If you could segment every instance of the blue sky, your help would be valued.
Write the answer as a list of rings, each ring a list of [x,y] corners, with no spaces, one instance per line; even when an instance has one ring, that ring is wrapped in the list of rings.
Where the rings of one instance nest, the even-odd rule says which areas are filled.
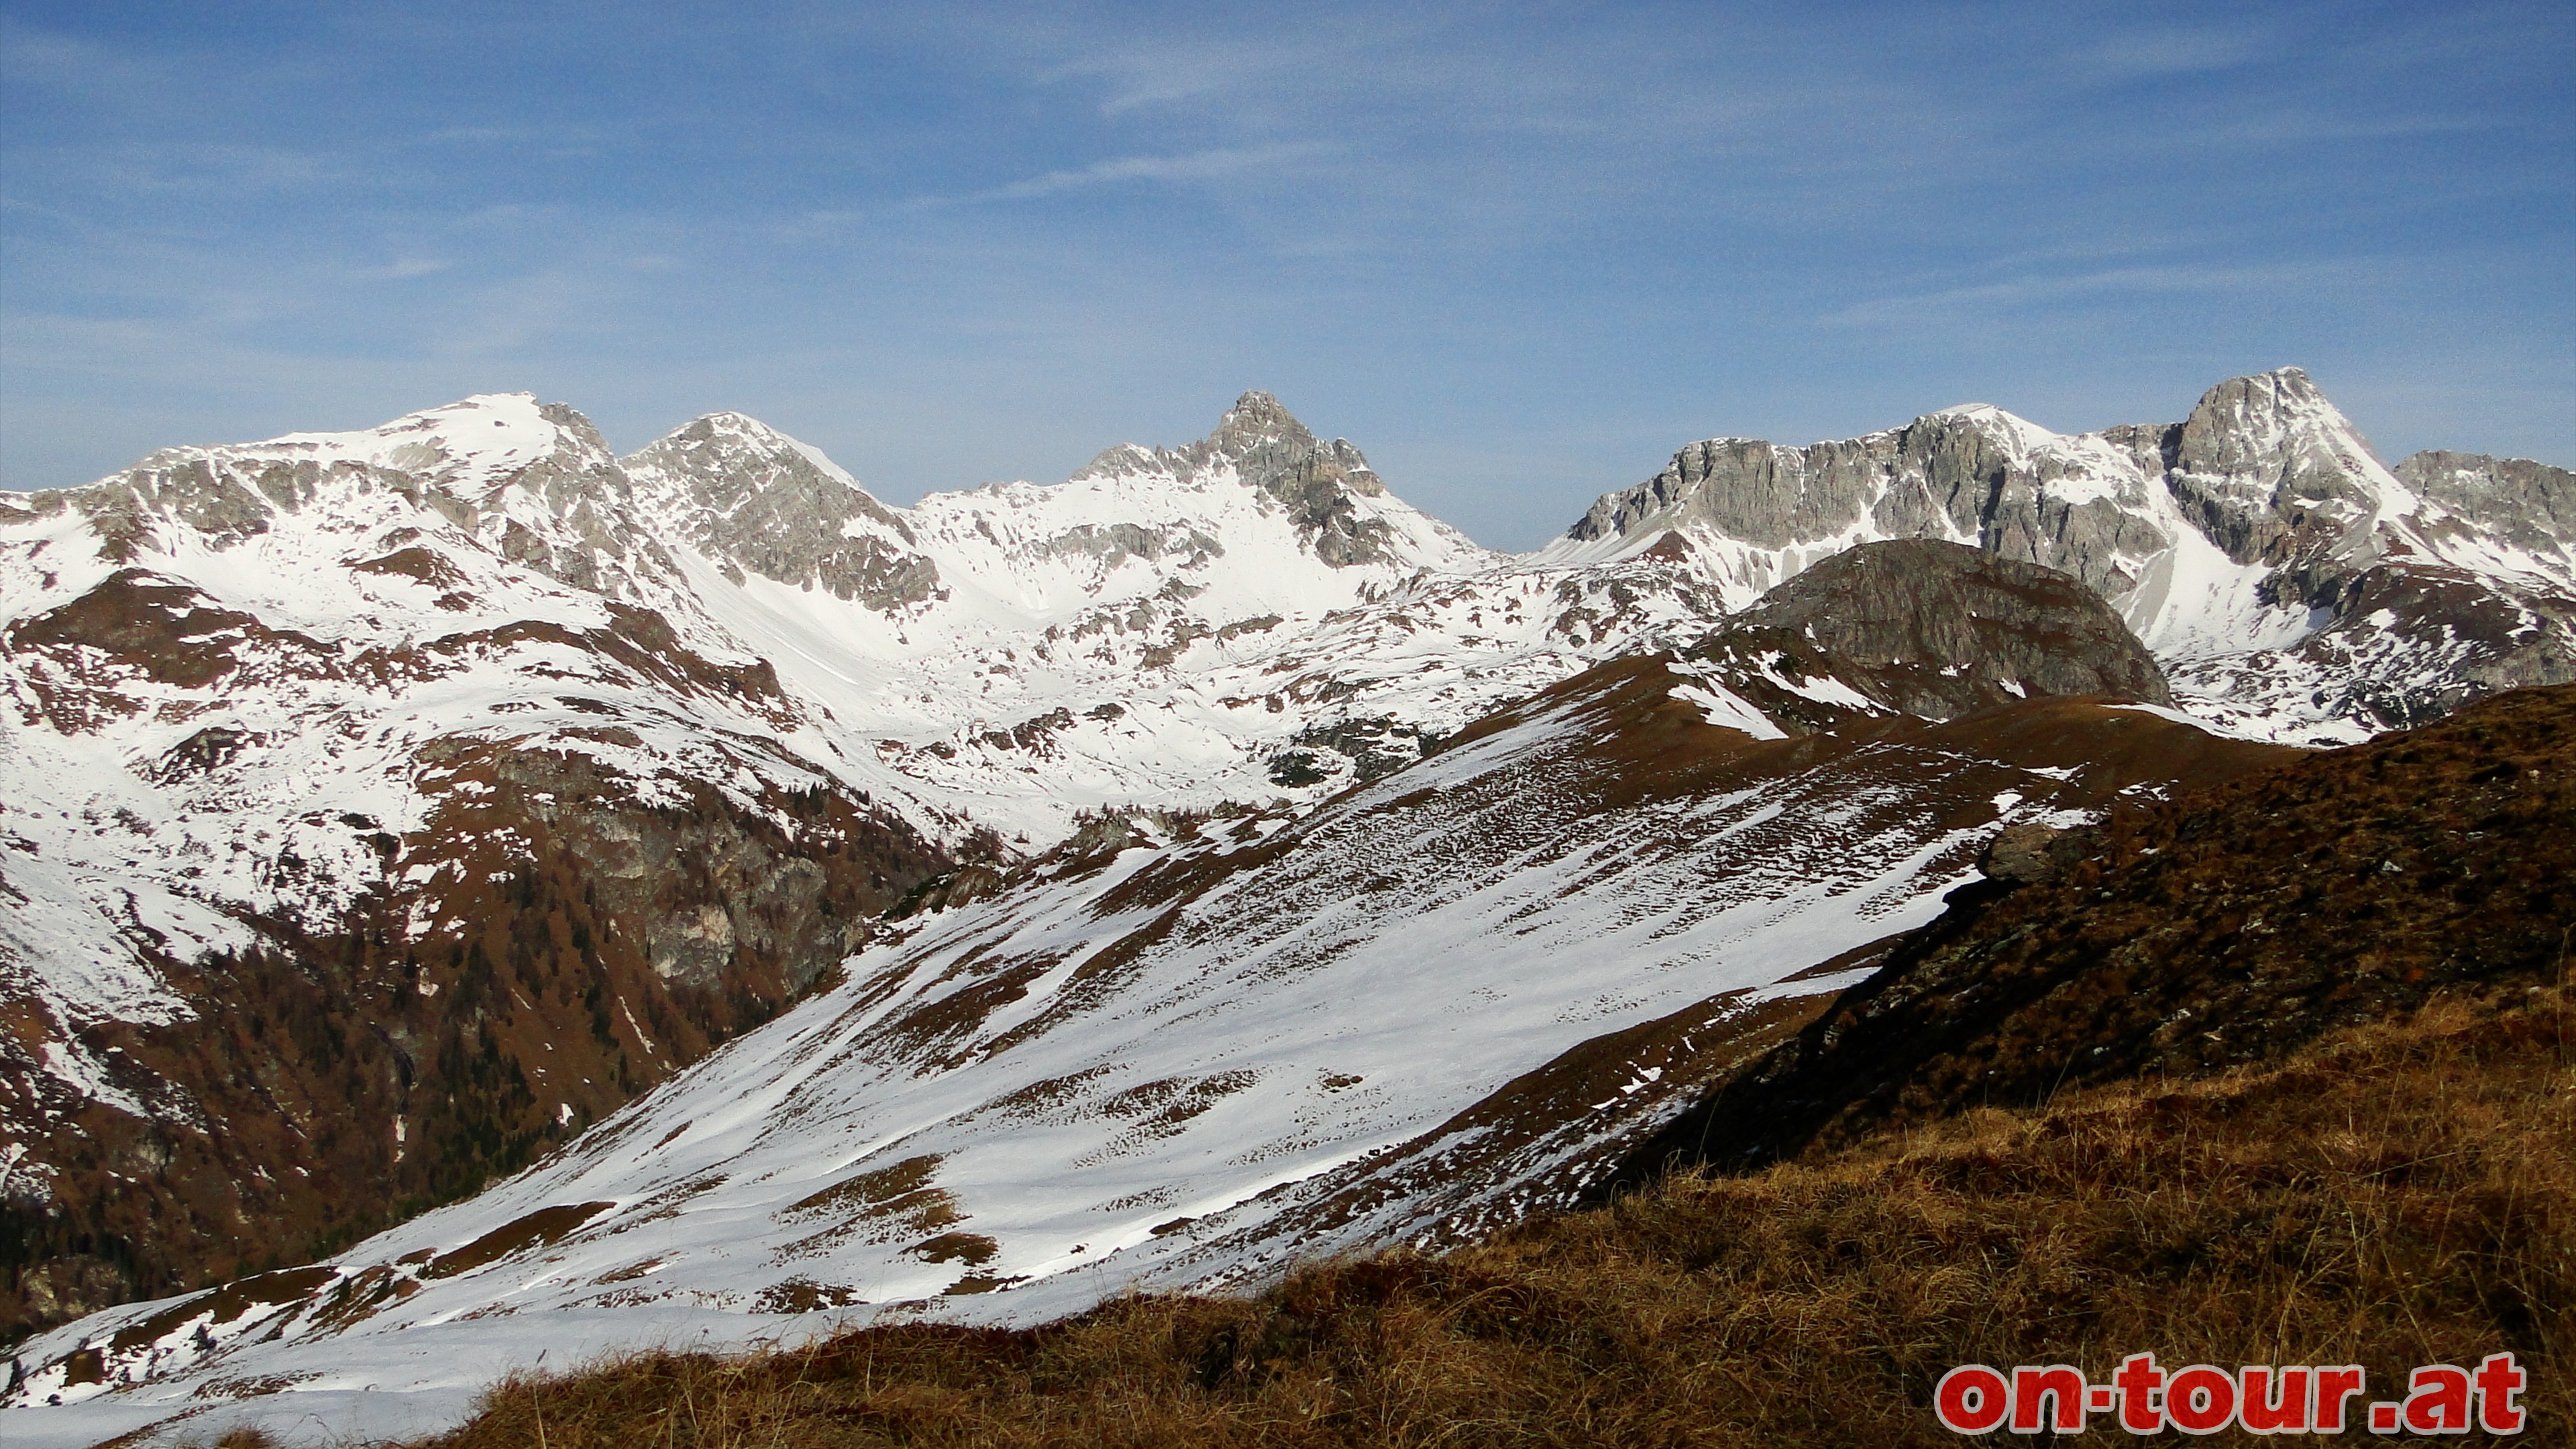
[[[1241,388],[1270,388],[1314,427],[1358,441],[1398,492],[1498,546],[1530,547],[1697,436],[1845,437],[1960,401],[1990,401],[2061,430],[2177,416],[2222,376],[2303,364],[2390,456],[2436,445],[2576,462],[2576,7],[2553,4],[1411,6],[881,7],[815,4],[0,4],[0,485],[85,482],[162,445],[364,425],[474,391],[529,390],[587,411],[621,450],[715,408],[744,410],[821,446],[892,500],[1003,477],[1060,478],[1108,443],[1196,438]]]

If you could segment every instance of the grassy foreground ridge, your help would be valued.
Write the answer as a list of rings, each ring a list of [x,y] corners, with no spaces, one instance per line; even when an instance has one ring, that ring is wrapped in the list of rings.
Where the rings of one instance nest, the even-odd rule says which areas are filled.
[[[1957,1444],[1927,1412],[1932,1382],[1952,1364],[2071,1362],[2105,1378],[2123,1353],[2151,1347],[2167,1362],[2362,1362],[2376,1388],[2402,1382],[2405,1368],[2512,1348],[2529,1368],[2536,1443],[2576,1415],[2561,1342],[2576,1271],[2576,1157],[2569,1119],[2576,1009],[2554,988],[2435,1003],[2404,1023],[2353,1030],[2287,1063],[2165,1088],[2132,1083],[2074,1093],[2040,1112],[1982,1110],[1743,1178],[1677,1177],[1599,1210],[1553,1219],[1441,1258],[1396,1256],[1308,1269],[1277,1290],[1248,1300],[1136,1299],[1028,1333],[894,1326],[757,1357],[649,1356],[562,1378],[513,1380],[439,1449],[620,1446],[1252,1446]]]

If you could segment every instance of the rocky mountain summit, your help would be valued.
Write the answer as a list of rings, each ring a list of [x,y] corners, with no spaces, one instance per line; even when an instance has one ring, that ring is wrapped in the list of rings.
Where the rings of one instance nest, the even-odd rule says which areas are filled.
[[[929,600],[942,589],[937,564],[921,553],[910,527],[829,459],[739,413],[703,416],[621,461],[663,534],[683,542],[739,587],[748,573],[800,589],[820,588],[834,597],[884,612]]]
[[[1356,447],[1344,439],[1319,440],[1269,393],[1254,391],[1242,395],[1207,439],[1180,449],[1148,449],[1127,445],[1107,450],[1075,474],[1075,480],[1158,474],[1181,478],[1211,478],[1226,472],[1282,507],[1297,530],[1299,544],[1331,567],[1404,560],[1420,554],[1379,509],[1363,510],[1359,500],[1386,498],[1387,490]],[[1448,526],[1432,520],[1434,535],[1453,559],[1474,559],[1479,550]]]

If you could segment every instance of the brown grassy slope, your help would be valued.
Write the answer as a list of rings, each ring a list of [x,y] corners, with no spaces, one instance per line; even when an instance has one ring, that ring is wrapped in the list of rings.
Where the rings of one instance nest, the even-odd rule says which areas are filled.
[[[2308,758],[2112,818],[2096,853],[2055,880],[2004,894],[1983,886],[1799,1034],[1667,1129],[1628,1174],[1637,1181],[1675,1159],[1737,1164],[1779,1158],[1879,1123],[1903,1123],[1983,1104],[2033,1104],[2067,1084],[2193,1073],[2269,1058],[2338,1025],[2391,1017],[2453,984],[2556,980],[2568,964],[2576,907],[2576,686],[2499,695],[2432,726]]]
[[[1595,1445],[1955,1445],[1924,1409],[1935,1377],[1954,1363],[2076,1363],[2099,1379],[2127,1352],[2150,1347],[2168,1362],[2361,1362],[2381,1390],[2411,1366],[2511,1348],[2524,1356],[2541,1435],[2576,1415],[2563,1347],[2576,1272],[2576,1137],[2569,1131],[2576,1015],[2561,991],[2509,989],[2479,999],[2446,996],[2407,1021],[2350,1030],[2279,1065],[2240,1069],[2171,1089],[2133,1082],[2069,1093],[2039,1112],[1981,1111],[1737,1179],[1677,1178],[1601,1209],[1531,1225],[1478,1249],[1319,1267],[1254,1300],[1131,1300],[1034,1333],[890,1327],[748,1360],[662,1355],[495,1389],[483,1414],[435,1449],[530,1445],[554,1446]]]
[[[2569,930],[2565,776],[2576,772],[2576,689],[2503,697],[2444,725],[2192,794],[2115,825],[2100,859],[1978,912],[1870,994],[1888,1030],[1865,1039],[1838,1013],[1791,1063],[1886,1068],[1809,1121],[1806,1155],[1740,1178],[1685,1177],[1452,1254],[1321,1266],[1254,1300],[1138,1300],[1027,1334],[895,1327],[745,1361],[660,1356],[497,1390],[486,1413],[437,1449],[532,1443],[542,1413],[549,1445],[1915,1445],[1956,1443],[1925,1412],[1933,1380],[1954,1363],[2073,1363],[2104,1377],[2124,1353],[2151,1348],[2169,1363],[2361,1362],[2384,1391],[2414,1364],[2520,1352],[2543,1437],[2576,1414],[2563,1344],[2576,1287],[2576,1012],[2559,982]],[[1916,1089],[1873,1098],[1872,1080]]]

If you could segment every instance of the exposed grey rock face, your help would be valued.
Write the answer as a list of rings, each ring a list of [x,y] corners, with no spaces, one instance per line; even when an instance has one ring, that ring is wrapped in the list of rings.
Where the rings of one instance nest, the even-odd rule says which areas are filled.
[[[1039,551],[1045,556],[1058,557],[1081,555],[1107,566],[1131,557],[1152,561],[1170,557],[1182,560],[1186,566],[1197,567],[1225,554],[1222,542],[1200,529],[1166,528],[1127,522],[1103,525],[1086,524],[1073,527],[1048,539]]]
[[[2227,380],[2205,394],[2181,429],[2165,481],[2196,523],[2235,563],[2285,563],[2341,541],[2353,524],[2366,522],[2380,499],[2369,475],[2382,469],[2366,444],[2298,368],[2284,368],[2272,373]]]
[[[1442,737],[1438,732],[1388,715],[1371,718],[1356,718],[1310,727],[1293,736],[1290,747],[1273,757],[1268,772],[1274,784],[1294,788],[1345,778],[1356,784],[1380,778],[1438,751]]]
[[[1686,659],[1712,667],[1715,678],[1786,728],[1830,729],[1850,717],[1851,694],[1888,711],[1942,721],[2037,695],[2098,696],[2171,704],[2169,688],[2154,658],[2100,597],[2069,575],[1945,541],[1912,539],[1871,543],[1835,555],[1775,589],[1689,650]]]
[[[1995,553],[2073,573],[2099,592],[2115,595],[2135,586],[2134,562],[2165,547],[2169,540],[2136,507],[2144,501],[2143,478],[2103,496],[2072,497],[2049,485],[2098,472],[2117,458],[2108,447],[2066,449],[2033,444],[2044,435],[1993,408],[1973,406],[1932,414],[1889,432],[1795,448],[1746,439],[1718,439],[1687,446],[1653,481],[1604,497],[1568,531],[1575,540],[1608,539],[1652,528],[1693,527],[1769,550],[1831,549],[1859,537],[1925,537],[1977,544]],[[1747,578],[1766,587],[1776,575]]]
[[[933,597],[941,588],[937,564],[914,548],[915,538],[906,522],[846,476],[782,436],[738,413],[704,416],[622,460],[625,468],[687,540],[740,584],[747,572],[800,588],[821,588],[840,598],[886,611]]]
[[[2248,437],[2274,440],[2269,456],[2237,443],[2235,497],[2251,497],[2266,477],[2278,480],[2265,506],[2215,521],[2212,537],[2274,568],[2264,586],[2278,602],[2309,607],[2316,627],[2291,646],[2190,665],[2194,685],[2253,698],[2290,680],[2318,713],[2396,729],[2428,723],[2499,690],[2576,681],[2576,474],[2532,462],[2453,453],[2419,453],[2392,472],[2411,498],[2371,484],[2376,459],[2362,462],[2344,440],[2301,434],[2294,423],[2324,404],[2309,390],[2289,398],[2287,428],[2267,419],[2259,394],[2237,406]],[[2209,476],[2176,474],[2178,495]]]
[[[2448,565],[2394,562],[2337,575],[2321,609],[2332,621],[2287,647],[2188,661],[2187,682],[2196,694],[2251,699],[2279,693],[2286,683],[2321,717],[2364,720],[2373,728],[2404,729],[2438,720],[2477,699],[2508,689],[2576,681],[2576,595],[2543,582],[2515,587]]]
[[[2507,459],[2445,451],[2426,451],[2407,457],[2395,470],[2399,479],[2424,499],[2450,511],[2457,519],[2446,532],[2478,532],[2539,559],[2568,562],[2576,539],[2576,473],[2525,459]]]

